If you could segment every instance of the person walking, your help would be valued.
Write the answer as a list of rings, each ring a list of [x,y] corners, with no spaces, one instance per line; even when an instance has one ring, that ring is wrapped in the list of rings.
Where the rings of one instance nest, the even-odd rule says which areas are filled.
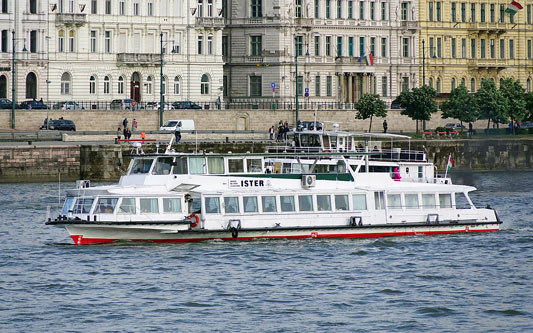
[[[121,139],[122,131],[120,127],[118,127],[117,132],[117,137],[115,141],[116,141],[115,143],[119,144],[119,140]]]
[[[126,118],[122,121],[124,122],[122,123],[124,128],[126,128],[128,125],[128,119]]]
[[[138,123],[134,117],[132,125],[132,130],[135,131],[137,129]]]
[[[386,120],[384,120],[383,125],[383,133],[387,133],[388,125]]]
[[[269,130],[269,139],[272,140],[273,140],[274,134],[274,126],[272,126]]]
[[[140,135],[141,140],[144,140],[146,136],[146,134],[144,130],[143,130]],[[144,141],[141,142],[144,144]]]
[[[175,136],[175,143],[179,143],[179,142],[181,138],[181,132],[179,128],[180,127],[176,127],[175,134],[174,132]]]

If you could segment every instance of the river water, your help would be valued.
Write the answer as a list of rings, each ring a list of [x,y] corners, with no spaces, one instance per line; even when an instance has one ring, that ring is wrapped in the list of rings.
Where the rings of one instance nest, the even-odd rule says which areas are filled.
[[[504,223],[500,232],[434,236],[420,236],[376,239],[324,240],[320,239],[235,242],[214,241],[191,244],[120,244],[96,246],[74,246],[65,230],[44,225],[44,214],[47,205],[58,205],[58,183],[0,184],[0,332],[68,331],[73,332],[135,332],[158,331],[207,332],[308,332],[397,331],[468,332],[473,331],[524,332],[533,330],[533,219],[532,214],[533,190],[533,172],[500,172],[495,173],[451,174],[454,182],[475,185],[479,190],[471,197],[479,207],[489,204],[498,210]]]

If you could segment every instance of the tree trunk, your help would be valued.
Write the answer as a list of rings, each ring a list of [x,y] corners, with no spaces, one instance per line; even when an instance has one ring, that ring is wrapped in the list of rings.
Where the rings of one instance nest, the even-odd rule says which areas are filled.
[[[372,120],[372,115],[370,118],[369,130],[369,134],[371,132]]]

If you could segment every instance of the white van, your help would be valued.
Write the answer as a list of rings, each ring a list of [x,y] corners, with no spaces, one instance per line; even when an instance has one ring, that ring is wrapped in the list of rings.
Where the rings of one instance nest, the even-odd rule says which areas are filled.
[[[161,132],[162,131],[173,131],[173,132],[177,130],[195,130],[194,120],[168,120],[166,124],[160,127]]]

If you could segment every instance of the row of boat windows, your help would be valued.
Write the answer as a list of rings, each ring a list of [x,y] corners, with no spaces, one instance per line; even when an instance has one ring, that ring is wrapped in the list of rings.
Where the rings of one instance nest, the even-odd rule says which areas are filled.
[[[92,214],[121,214],[137,214],[138,211],[143,214],[150,213],[150,214],[167,213],[182,213],[182,198],[127,198],[106,198],[102,197],[97,199]],[[75,214],[91,214],[91,210],[96,199],[91,198],[73,198],[71,197],[66,199],[62,212],[65,216],[70,210]]]
[[[149,174],[158,175],[181,174],[225,174],[225,169],[230,173],[240,173],[253,172],[258,173],[262,172],[263,159],[257,158],[227,158],[225,162],[224,157],[160,157],[156,159],[150,158],[138,158],[133,161],[129,174]]]

